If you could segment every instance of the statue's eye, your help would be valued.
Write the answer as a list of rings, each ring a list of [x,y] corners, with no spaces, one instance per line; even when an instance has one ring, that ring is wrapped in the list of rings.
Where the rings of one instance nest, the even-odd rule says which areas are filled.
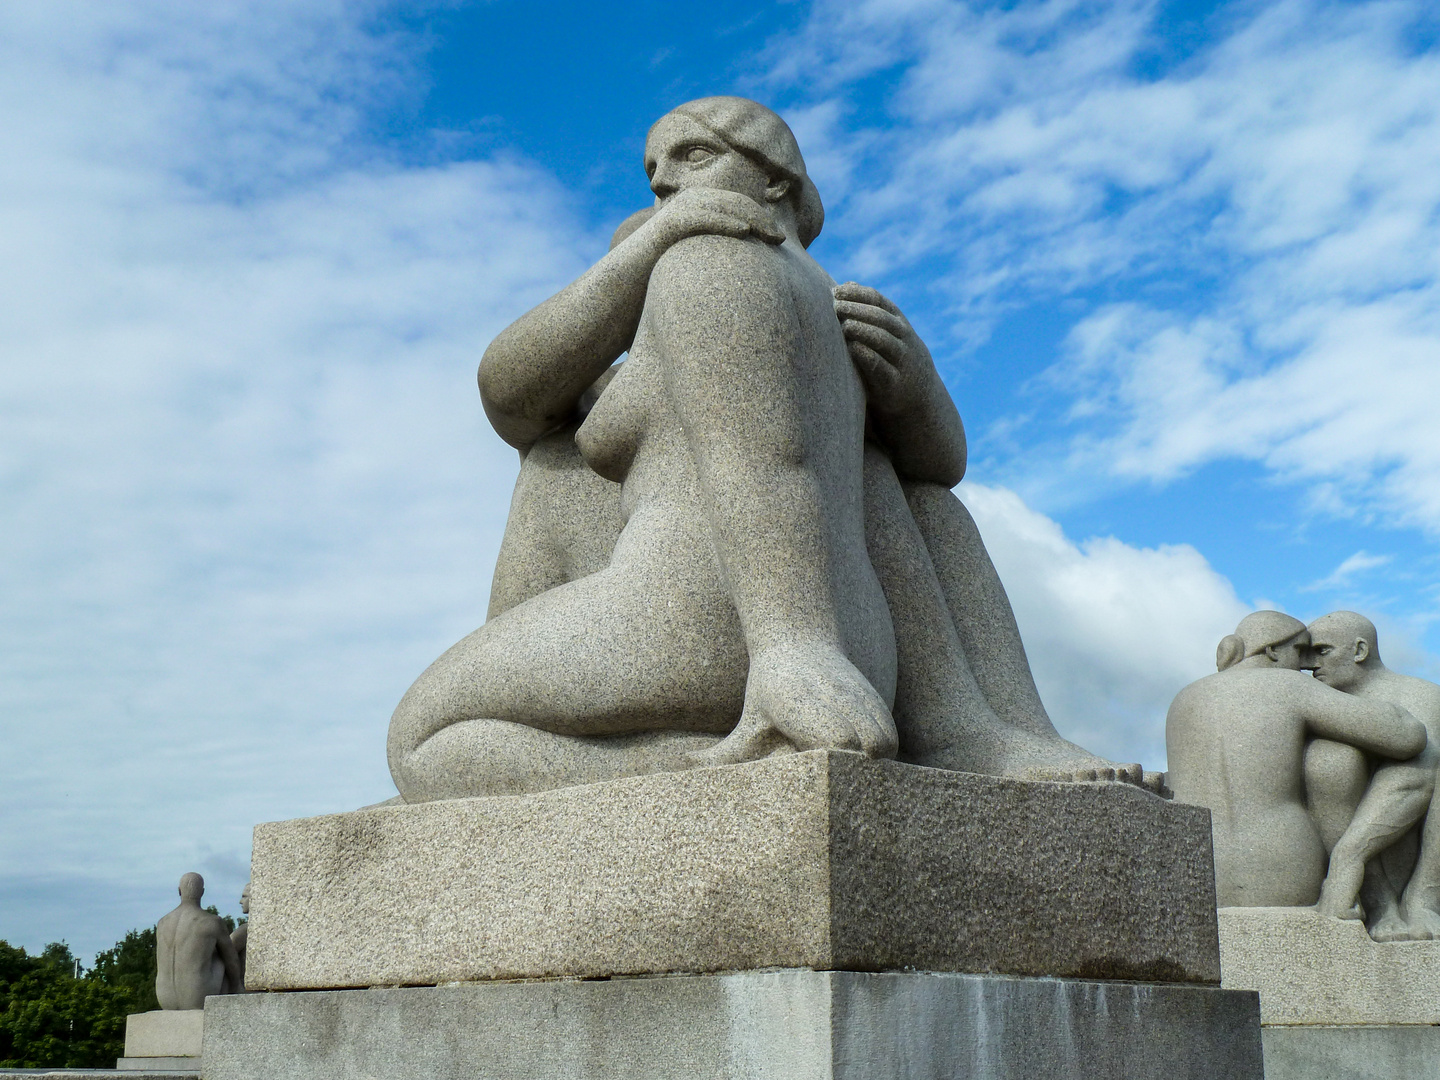
[[[713,156],[713,152],[709,149],[699,145],[690,147],[685,151],[684,160],[689,163],[694,164],[702,162]]]

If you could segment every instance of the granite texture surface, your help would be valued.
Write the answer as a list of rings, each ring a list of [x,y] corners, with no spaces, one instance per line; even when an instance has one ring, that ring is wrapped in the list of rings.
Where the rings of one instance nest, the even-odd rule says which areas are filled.
[[[212,999],[207,1008],[207,1080],[580,1080],[1119,1080],[1262,1080],[1256,995],[1210,988],[946,974],[772,971],[725,975],[467,984],[447,987],[252,995]]]
[[[204,1009],[158,1010],[126,1016],[125,1058],[159,1057],[199,1056],[202,1048]]]
[[[1219,920],[1223,986],[1260,991],[1263,1021],[1267,1025],[1440,1025],[1440,941],[1373,942],[1360,921],[1335,919],[1306,908],[1221,908]]]
[[[1295,1027],[1264,1027],[1262,1032],[1265,1080],[1418,1080],[1440,1076],[1440,1027],[1423,1025],[1347,1027],[1331,1026]]]
[[[776,967],[878,971],[904,968],[1215,984],[1219,971],[1207,811],[1168,803],[1132,785],[1029,782],[929,769],[835,751],[815,751],[742,764],[633,778],[527,796],[445,801],[260,825],[253,846],[248,981],[251,990],[427,985],[463,980],[742,970]]]

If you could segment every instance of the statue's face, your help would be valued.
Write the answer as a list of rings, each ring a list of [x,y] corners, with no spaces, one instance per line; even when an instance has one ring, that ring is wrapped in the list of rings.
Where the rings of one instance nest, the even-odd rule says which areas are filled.
[[[1363,658],[1357,656],[1357,642],[1349,637],[1318,626],[1312,633],[1312,641],[1308,666],[1313,666],[1313,674],[1316,679],[1338,690],[1350,690],[1364,678],[1364,672],[1358,661]]]
[[[248,884],[242,891],[240,898],[240,906],[242,913],[249,915],[250,893]]]
[[[671,113],[662,118],[652,129],[646,145],[645,167],[659,204],[677,192],[689,188],[726,189],[746,195],[763,205],[775,199],[769,178],[761,167],[717,138],[706,128],[683,114]]]
[[[1281,645],[1275,646],[1268,652],[1273,653],[1275,666],[1284,669],[1298,671],[1304,667],[1308,658],[1310,646],[1309,634],[1301,633],[1294,639]]]

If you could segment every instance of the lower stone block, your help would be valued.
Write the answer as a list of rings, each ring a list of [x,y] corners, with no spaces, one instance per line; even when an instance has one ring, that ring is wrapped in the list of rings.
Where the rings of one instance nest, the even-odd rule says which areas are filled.
[[[1440,1025],[1440,941],[1372,942],[1361,922],[1321,916],[1310,908],[1221,908],[1218,912],[1223,986],[1228,988],[1257,990],[1261,995],[1262,1023],[1268,1025],[1316,1025],[1346,1027],[1358,1025]]]
[[[198,1060],[202,1050],[204,1009],[189,1010],[158,1010],[126,1016],[125,1060],[153,1058],[190,1058]],[[156,1066],[166,1068],[181,1066]]]
[[[206,1006],[205,1080],[612,1080],[1151,1080],[1263,1080],[1257,995],[1209,987],[934,973],[789,970],[715,975],[477,983],[435,987],[258,994],[210,998]]]
[[[1417,1080],[1440,1077],[1440,1027],[1429,1025],[1370,1025],[1362,1026],[1276,1026],[1263,1028],[1265,1080]]]

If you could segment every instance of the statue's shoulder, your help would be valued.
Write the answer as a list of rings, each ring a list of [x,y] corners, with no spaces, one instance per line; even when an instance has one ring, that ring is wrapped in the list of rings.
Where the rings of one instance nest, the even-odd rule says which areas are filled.
[[[682,292],[704,290],[700,295],[709,295],[714,288],[744,289],[748,287],[768,287],[783,273],[784,257],[778,248],[755,238],[741,239],[709,233],[685,238],[670,246],[657,262],[651,275],[651,285]]]
[[[1440,714],[1440,686],[1430,680],[1390,671],[1386,680],[1400,692],[1396,701],[1403,706],[1409,708],[1413,704]],[[1397,700],[1403,698],[1408,700]]]

